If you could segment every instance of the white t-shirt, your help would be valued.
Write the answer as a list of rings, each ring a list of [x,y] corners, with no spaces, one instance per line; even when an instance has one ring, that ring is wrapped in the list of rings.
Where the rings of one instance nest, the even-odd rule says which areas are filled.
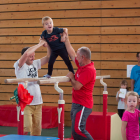
[[[118,105],[118,109],[125,109],[126,107],[124,100],[124,98],[119,98]],[[118,93],[117,91],[116,97],[117,99]]]
[[[22,78],[38,78],[38,69],[41,69],[41,61],[39,58],[38,60],[34,60],[32,65],[28,65],[25,63],[21,68],[18,66],[19,60],[14,63],[15,73],[15,74],[17,78],[17,79]],[[36,105],[41,104],[43,103],[41,93],[40,86],[36,83],[38,82],[28,82],[28,84],[27,89],[30,94],[31,95],[35,96],[33,97],[33,101],[29,104],[32,105]],[[24,86],[24,83],[22,82],[17,84],[23,84]]]

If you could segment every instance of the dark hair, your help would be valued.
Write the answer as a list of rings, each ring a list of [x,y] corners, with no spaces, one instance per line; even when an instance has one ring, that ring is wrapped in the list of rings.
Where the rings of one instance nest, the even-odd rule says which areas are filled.
[[[137,52],[136,57],[139,57],[140,52]]]
[[[24,47],[21,52],[21,55],[23,55],[25,51],[29,48],[31,47]]]
[[[120,85],[126,85],[127,87],[126,86],[127,92],[129,90],[128,86],[128,82],[124,79],[120,82]]]

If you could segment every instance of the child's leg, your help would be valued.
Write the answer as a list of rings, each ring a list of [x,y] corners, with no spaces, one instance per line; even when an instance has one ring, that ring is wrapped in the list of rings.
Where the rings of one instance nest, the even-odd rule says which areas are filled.
[[[121,116],[122,112],[121,109],[118,109],[118,114],[120,118],[122,118],[122,114]]]
[[[122,118],[123,114],[125,110],[123,109],[118,109],[118,114],[122,120]]]
[[[65,35],[64,31],[61,36],[61,42],[65,42],[66,33]]]
[[[51,54],[48,65],[48,74],[43,76],[44,77],[46,77],[50,78],[51,77],[53,69],[53,65],[55,61],[58,56],[58,54],[53,51],[52,50]],[[49,77],[49,76],[50,76],[50,77]]]
[[[69,70],[70,71],[73,73],[74,73],[73,67],[69,59],[67,50],[66,49],[65,47],[63,50],[62,48],[59,52],[60,57],[63,59]]]
[[[122,109],[122,118],[123,116],[123,115],[125,111],[125,109]]]

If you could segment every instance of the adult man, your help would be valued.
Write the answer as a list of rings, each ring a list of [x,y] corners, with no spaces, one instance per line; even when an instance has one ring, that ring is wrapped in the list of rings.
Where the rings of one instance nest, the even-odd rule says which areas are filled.
[[[17,78],[38,78],[38,69],[41,69],[41,66],[47,63],[48,63],[49,59],[50,52],[50,48],[49,48],[44,40],[40,40],[39,44],[36,45],[32,47],[27,47],[23,48],[21,53],[22,55],[18,61],[16,61],[14,65],[15,69],[15,73]],[[35,82],[29,82],[27,88],[28,92],[32,95],[34,96],[33,99],[33,100],[30,105],[27,105],[24,110],[24,134],[26,134],[30,131],[30,135],[41,135],[41,131],[42,127],[41,128],[42,116],[42,98],[40,89],[39,85]],[[48,48],[47,55],[44,57],[40,59],[37,60],[33,60],[35,59],[35,52],[40,46],[45,46]],[[22,82],[21,84],[23,84]]]
[[[138,61],[138,65],[135,65],[132,69],[130,78],[131,80],[131,90],[137,92],[140,97],[140,52],[137,52],[136,57]]]
[[[76,54],[69,41],[68,37],[67,36],[65,44],[68,52],[71,58],[76,64],[78,68],[76,74],[75,72],[75,77],[72,72],[70,72],[66,75],[71,79],[71,83],[73,88],[72,93],[72,106],[71,110],[72,128],[72,133],[74,140],[93,140],[93,139],[89,133],[85,130],[86,122],[86,121],[88,117],[92,111],[93,103],[93,98],[92,94],[96,77],[96,71],[94,67],[94,63],[92,62],[91,61],[91,53],[90,49],[86,47],[82,47],[78,49],[77,54]]]

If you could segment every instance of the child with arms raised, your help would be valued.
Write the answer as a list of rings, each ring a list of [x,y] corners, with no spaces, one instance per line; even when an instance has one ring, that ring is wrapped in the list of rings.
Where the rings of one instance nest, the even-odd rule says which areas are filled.
[[[48,65],[48,74],[44,75],[44,77],[50,78],[52,74],[53,69],[53,65],[55,61],[58,56],[58,55],[63,59],[69,70],[70,71],[74,73],[74,71],[71,63],[69,59],[67,51],[64,43],[65,39],[65,34],[67,34],[67,28],[61,28],[53,27],[53,20],[49,17],[47,16],[42,18],[42,23],[45,30],[42,32],[41,37],[42,38],[46,40],[49,45],[51,49],[51,54],[50,59]],[[62,39],[61,37],[60,33],[63,33]]]
[[[123,115],[122,120],[122,129],[121,127],[122,136],[123,140],[139,140],[139,116],[140,112],[137,108],[136,110],[136,107],[138,104],[139,97],[137,93],[133,91],[128,91],[130,92],[127,92],[125,100],[127,107]]]

